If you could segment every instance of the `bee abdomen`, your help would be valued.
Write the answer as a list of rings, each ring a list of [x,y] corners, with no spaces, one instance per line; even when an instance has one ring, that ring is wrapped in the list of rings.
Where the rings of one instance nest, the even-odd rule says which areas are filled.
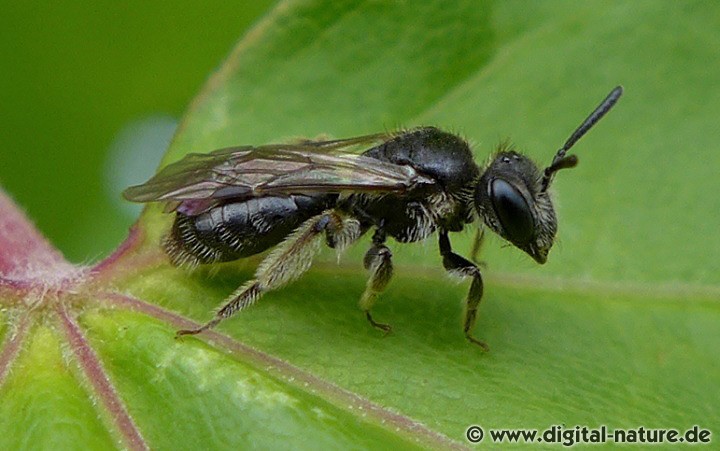
[[[178,212],[171,230],[161,244],[175,266],[191,266],[230,261],[258,254],[279,243],[296,228],[306,220],[333,206],[336,199],[333,195],[312,196],[300,195],[294,195],[285,197],[262,197],[224,204],[194,216],[189,216]]]

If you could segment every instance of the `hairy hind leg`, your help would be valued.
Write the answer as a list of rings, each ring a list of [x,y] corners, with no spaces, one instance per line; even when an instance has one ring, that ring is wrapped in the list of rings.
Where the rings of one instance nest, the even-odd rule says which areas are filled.
[[[374,320],[370,311],[380,294],[384,291],[392,276],[393,271],[392,258],[392,254],[390,250],[384,243],[386,239],[385,233],[379,228],[373,236],[373,244],[364,256],[364,267],[370,271],[370,276],[367,282],[365,290],[359,301],[360,308],[365,312],[367,320],[374,327],[388,333],[392,332],[392,327],[388,324],[379,323]]]
[[[321,243],[321,235],[325,233],[327,242],[332,243],[337,247],[349,245],[360,236],[361,230],[359,222],[351,218],[344,218],[331,209],[321,214],[309,219],[300,226],[261,262],[255,274],[255,279],[249,281],[234,292],[217,312],[214,318],[199,328],[178,331],[177,335],[193,335],[212,328],[224,319],[251,305],[256,301],[266,292],[279,288],[301,276],[311,266],[312,260],[319,250]]]

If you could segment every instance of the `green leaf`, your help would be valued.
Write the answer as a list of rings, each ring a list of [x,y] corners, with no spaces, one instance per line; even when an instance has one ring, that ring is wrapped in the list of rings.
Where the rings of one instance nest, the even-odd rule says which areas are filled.
[[[228,145],[268,143],[323,134],[348,137],[400,126],[435,124],[468,137],[480,162],[507,136],[539,162],[549,162],[556,148],[614,85],[622,84],[627,92],[613,112],[576,145],[580,167],[560,174],[554,187],[559,199],[559,239],[546,266],[538,267],[518,251],[491,239],[484,249],[485,294],[475,334],[492,346],[487,355],[464,341],[460,321],[467,284],[453,285],[444,274],[434,243],[392,246],[397,275],[374,311],[376,318],[394,325],[394,335],[383,338],[365,322],[355,304],[366,282],[360,259],[368,244],[362,240],[337,263],[335,254],[327,249],[309,274],[203,335],[174,340],[175,330],[203,322],[231,291],[251,277],[257,258],[189,272],[170,266],[157,245],[173,220],[156,206],[147,207],[127,242],[113,256],[79,277],[46,250],[22,260],[23,247],[6,234],[0,296],[9,318],[0,359],[0,403],[6,418],[25,405],[40,429],[0,422],[2,445],[15,447],[59,433],[70,442],[101,449],[110,441],[132,448],[341,447],[462,447],[466,427],[475,423],[487,428],[547,428],[553,425],[623,428],[710,428],[719,423],[720,337],[720,236],[716,231],[720,209],[715,129],[720,110],[720,89],[711,75],[719,71],[717,32],[720,12],[712,3],[658,2],[569,3],[563,2],[389,2],[283,2],[245,37],[191,105],[163,163]],[[84,428],[52,426],[46,408]],[[452,237],[454,248],[463,254],[470,247],[470,233]],[[36,260],[64,278],[31,270]],[[38,377],[50,365],[58,369],[46,377]],[[27,242],[42,241],[26,230]],[[31,397],[38,388],[48,396]]]

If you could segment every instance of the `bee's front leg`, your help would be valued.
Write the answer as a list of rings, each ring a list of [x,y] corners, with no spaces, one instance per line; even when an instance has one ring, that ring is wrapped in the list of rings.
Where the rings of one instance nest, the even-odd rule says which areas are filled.
[[[485,230],[483,226],[479,226],[475,231],[472,247],[470,253],[470,260],[479,266],[481,266],[485,269],[487,269],[487,266],[485,262],[480,260],[479,259],[485,240]]]

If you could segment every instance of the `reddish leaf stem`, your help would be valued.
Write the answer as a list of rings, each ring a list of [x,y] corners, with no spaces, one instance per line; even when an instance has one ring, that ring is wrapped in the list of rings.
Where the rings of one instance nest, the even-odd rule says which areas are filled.
[[[68,275],[77,273],[77,268],[65,260],[61,253],[48,242],[33,225],[22,211],[18,209],[10,198],[0,188],[0,281],[4,285],[12,286],[13,282],[35,280],[49,277],[53,281],[63,278],[67,278]]]
[[[130,416],[123,403],[114,389],[100,360],[91,347],[74,318],[70,316],[63,306],[58,304],[56,310],[61,320],[71,347],[80,366],[85,373],[96,394],[111,416],[118,430],[125,441],[128,448],[134,450],[145,450],[150,449],[136,425]]]
[[[104,259],[92,268],[91,273],[94,274],[110,271],[125,255],[133,251],[143,241],[143,232],[136,222],[130,229],[127,237],[113,253]]]
[[[6,377],[15,360],[19,354],[23,341],[26,336],[29,329],[29,322],[27,316],[23,316],[19,322],[16,329],[8,331],[7,335],[8,337],[3,344],[0,353],[0,386],[4,383]]]

